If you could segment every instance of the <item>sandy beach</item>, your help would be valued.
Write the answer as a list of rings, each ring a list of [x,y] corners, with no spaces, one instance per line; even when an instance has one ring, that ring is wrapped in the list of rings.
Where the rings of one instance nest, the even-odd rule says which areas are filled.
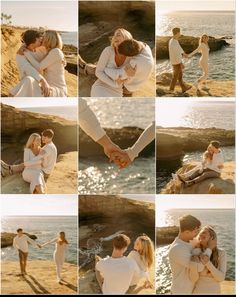
[[[22,28],[10,26],[2,26],[1,30],[2,34],[2,38],[1,57],[2,61],[1,74],[2,78],[1,85],[1,95],[8,98],[10,89],[16,85],[19,81],[19,75],[17,67],[15,57],[16,59],[16,53],[19,48],[21,44],[21,34],[28,29],[26,28]],[[67,61],[69,65],[68,66],[69,71],[65,70],[65,74],[68,91],[68,97],[77,97],[77,88],[78,80],[77,73],[73,70],[71,70],[70,64],[77,64],[77,58],[76,49],[74,46],[74,52],[75,52],[73,61],[69,60]],[[63,50],[65,54],[67,50],[65,46]]]
[[[30,261],[29,259],[28,263],[27,274],[25,277],[19,276],[19,263],[11,261],[9,262],[2,262],[1,271],[1,290],[2,294],[17,295],[24,294],[22,295],[47,294],[77,294],[77,266],[73,264],[65,263],[63,266],[62,272],[63,284],[58,284],[56,281],[55,265],[53,261],[36,260]]]

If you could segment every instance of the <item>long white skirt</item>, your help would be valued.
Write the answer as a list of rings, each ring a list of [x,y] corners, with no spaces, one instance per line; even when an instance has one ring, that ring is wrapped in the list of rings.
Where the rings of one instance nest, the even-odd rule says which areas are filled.
[[[45,182],[43,173],[41,170],[33,168],[25,168],[22,174],[23,180],[29,183],[30,183],[30,192],[32,195],[34,191],[36,186],[39,185],[41,185],[44,189],[45,187]]]
[[[92,85],[91,92],[91,97],[123,97],[123,92],[122,87],[116,88],[114,88],[104,83],[100,80],[99,79],[95,81],[96,82]]]

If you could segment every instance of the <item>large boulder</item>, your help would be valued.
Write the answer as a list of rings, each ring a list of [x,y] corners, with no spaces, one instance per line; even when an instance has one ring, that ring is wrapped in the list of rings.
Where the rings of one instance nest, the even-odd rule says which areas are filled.
[[[223,170],[220,178],[211,178],[201,181],[201,182],[188,187],[184,187],[183,183],[179,181],[177,182],[172,179],[166,186],[162,189],[161,194],[235,194],[234,171],[235,167],[234,162],[225,162]],[[177,172],[178,174],[182,174],[187,172],[195,167],[198,163],[191,162],[193,163],[187,164],[180,168]]]
[[[169,57],[168,45],[169,41],[171,38],[171,36],[157,36],[156,41],[156,58],[159,59],[168,59]],[[186,53],[190,53],[198,47],[199,43],[199,39],[198,37],[188,36],[184,36],[182,35],[179,40],[179,42],[181,46]],[[211,37],[210,35],[209,42],[210,51],[217,51],[227,46],[229,46],[229,43],[223,38],[219,38]]]
[[[160,245],[162,245],[171,244],[177,236],[179,232],[179,227],[175,226],[170,226],[166,227],[157,227],[156,230],[156,242],[157,246]]]

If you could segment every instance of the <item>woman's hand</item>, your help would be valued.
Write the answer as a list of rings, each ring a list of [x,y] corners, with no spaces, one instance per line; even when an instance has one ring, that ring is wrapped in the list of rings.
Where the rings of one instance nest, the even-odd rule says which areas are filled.
[[[207,255],[201,254],[200,256],[200,260],[203,265],[206,265],[208,263],[210,259]]]
[[[144,288],[148,289],[148,288],[152,289],[154,287],[150,281],[145,281],[144,286]]]
[[[45,97],[49,97],[50,95],[51,89],[49,85],[45,79],[41,79],[40,82],[40,87],[42,91],[43,96]]]
[[[110,161],[111,160],[121,169],[128,167],[131,163],[131,161],[128,155],[125,151],[121,151],[123,152],[113,152],[110,157]]]
[[[119,77],[116,81],[117,84],[120,85],[121,85],[127,81],[129,79],[122,79]]]
[[[137,68],[137,66],[136,64],[134,68],[128,63],[124,68],[125,71],[128,76],[131,77],[135,76]]]
[[[195,255],[192,255],[191,258],[192,263],[193,262],[200,263],[200,259],[199,256]]]

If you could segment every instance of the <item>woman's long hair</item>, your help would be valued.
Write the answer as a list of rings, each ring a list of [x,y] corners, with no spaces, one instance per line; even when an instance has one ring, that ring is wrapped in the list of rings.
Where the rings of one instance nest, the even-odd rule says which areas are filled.
[[[203,40],[206,36],[208,39],[208,35],[207,34],[203,34],[199,39],[199,44],[200,46],[202,42],[203,44]]]
[[[122,35],[124,38],[124,40],[131,39],[133,39],[132,34],[130,32],[123,28],[119,28],[115,30],[114,34],[115,36],[115,34],[118,30]],[[113,41],[114,36],[111,38],[111,46],[114,46],[114,39]]]
[[[154,262],[154,246],[152,240],[146,235],[142,235],[138,237],[137,240],[139,240],[141,245],[141,249],[137,252],[140,254],[141,258],[145,265],[148,269],[151,267]]]
[[[210,260],[215,267],[218,268],[219,264],[219,251],[217,247],[217,245],[212,251],[212,253],[210,259]],[[203,229],[207,230],[209,232],[211,239],[217,239],[217,235],[213,228],[210,226],[205,226]]]
[[[41,136],[37,133],[32,133],[29,137],[25,146],[25,148],[31,149],[34,142],[36,138],[41,138]]]
[[[58,48],[62,50],[63,45],[62,40],[60,35],[57,31],[53,30],[46,30],[43,36],[43,44],[49,52],[51,49]]]
[[[59,237],[57,242],[62,245],[63,243],[68,244],[69,244],[66,238],[65,232],[61,231],[59,234]]]

